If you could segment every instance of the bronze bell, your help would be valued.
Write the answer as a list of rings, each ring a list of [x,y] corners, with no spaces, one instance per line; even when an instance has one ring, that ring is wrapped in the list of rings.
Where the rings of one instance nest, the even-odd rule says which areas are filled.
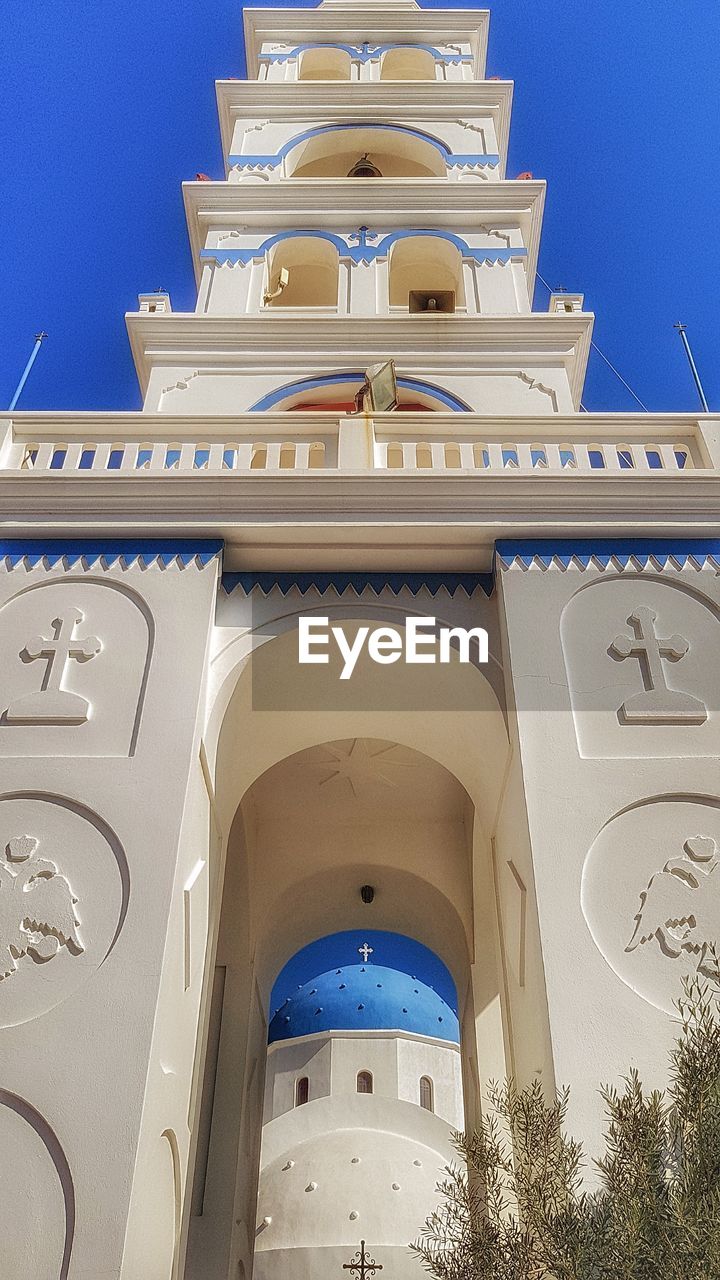
[[[382,177],[381,171],[369,160],[368,153],[365,153],[352,167],[347,176],[351,178],[377,178]]]

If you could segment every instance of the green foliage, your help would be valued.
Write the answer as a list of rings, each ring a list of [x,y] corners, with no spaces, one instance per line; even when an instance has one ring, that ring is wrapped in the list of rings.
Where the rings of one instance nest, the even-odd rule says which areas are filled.
[[[604,1155],[595,1163],[598,1185],[591,1192],[583,1189],[584,1156],[581,1145],[566,1135],[567,1090],[548,1103],[538,1081],[520,1089],[511,1081],[491,1091],[491,1109],[478,1132],[455,1138],[462,1164],[449,1167],[439,1189],[443,1203],[426,1222],[419,1242],[411,1247],[435,1280],[720,1280],[720,998],[717,987],[689,983],[679,1005],[680,1029],[671,1054],[667,1090],[645,1092],[636,1071],[630,1071],[622,1090],[603,1088],[607,1119]]]

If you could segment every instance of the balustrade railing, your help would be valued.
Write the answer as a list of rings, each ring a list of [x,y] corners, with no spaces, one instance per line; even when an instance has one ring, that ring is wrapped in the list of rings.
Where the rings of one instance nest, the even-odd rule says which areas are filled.
[[[394,413],[368,418],[315,413],[255,414],[201,421],[158,415],[0,415],[0,472],[100,476],[148,476],[299,473],[335,470],[414,473],[421,472],[508,475],[616,475],[646,473],[720,472],[720,419],[660,416],[606,417],[598,415],[540,419],[507,418],[500,421],[472,414]]]
[[[512,471],[520,472],[547,471],[560,472],[569,470],[581,472],[601,471],[618,472],[630,470],[647,471],[680,471],[695,467],[691,440],[682,440],[671,443],[643,442],[625,443],[607,442],[536,442],[487,440],[483,441],[422,442],[402,441],[377,442],[375,448],[375,466],[381,469],[411,471],[415,470]]]

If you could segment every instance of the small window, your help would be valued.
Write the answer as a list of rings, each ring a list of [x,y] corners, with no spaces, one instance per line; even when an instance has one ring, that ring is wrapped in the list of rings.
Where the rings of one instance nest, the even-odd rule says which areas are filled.
[[[433,1083],[430,1077],[424,1076],[420,1078],[419,1087],[419,1096],[420,1106],[424,1109],[431,1112],[434,1112],[433,1089]]]
[[[295,1103],[296,1107],[306,1104],[309,1099],[309,1077],[303,1077],[296,1080],[295,1093]]]
[[[360,1071],[357,1076],[357,1092],[364,1094],[373,1094],[373,1075],[368,1071]]]

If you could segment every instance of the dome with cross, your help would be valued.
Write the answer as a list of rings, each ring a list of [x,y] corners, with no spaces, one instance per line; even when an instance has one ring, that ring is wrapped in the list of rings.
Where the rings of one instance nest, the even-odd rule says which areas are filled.
[[[456,1045],[459,1041],[458,1016],[434,989],[414,976],[398,970],[367,962],[333,969],[325,972],[296,988],[275,1011],[269,1029],[269,1043],[330,1031],[365,1031],[398,1030],[443,1040]]]

